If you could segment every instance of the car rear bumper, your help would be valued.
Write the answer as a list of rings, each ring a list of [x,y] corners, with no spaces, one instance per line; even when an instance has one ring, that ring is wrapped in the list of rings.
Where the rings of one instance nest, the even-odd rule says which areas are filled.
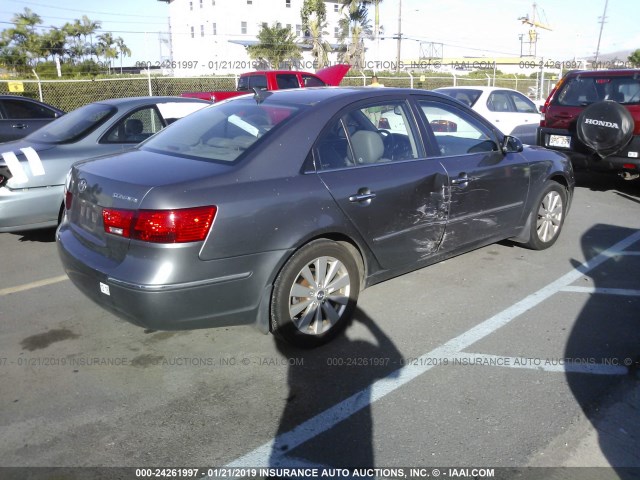
[[[87,264],[87,256],[96,255],[74,235],[69,227],[62,224],[56,235],[59,255],[66,273],[78,289],[103,308],[135,325],[156,330],[177,330],[258,323],[264,325],[267,319],[258,319],[259,312],[264,314],[263,297],[266,287],[271,283],[280,262],[286,255],[285,251],[268,252],[230,259],[208,261],[210,272],[223,271],[223,275],[173,284],[143,284],[114,277],[107,272]],[[152,271],[158,267],[150,262],[147,267]]]
[[[578,141],[574,134],[562,129],[538,128],[538,145],[564,153],[570,158],[573,165],[577,169],[582,168],[594,170],[608,171],[635,170],[640,171],[640,136],[634,136],[631,141],[623,150],[616,154],[603,159]],[[552,135],[563,136],[570,136],[570,148],[561,148],[550,145],[550,140]]]

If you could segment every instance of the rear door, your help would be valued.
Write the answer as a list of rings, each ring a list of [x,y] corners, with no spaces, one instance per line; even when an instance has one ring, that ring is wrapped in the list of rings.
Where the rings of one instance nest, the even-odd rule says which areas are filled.
[[[348,108],[332,121],[321,135],[314,149],[314,160],[319,175],[338,205],[364,238],[384,269],[389,269],[415,263],[435,253],[440,245],[446,220],[446,173],[438,159],[427,158],[419,137],[411,109],[404,99],[396,97],[387,100],[361,102]],[[393,123],[393,131],[378,128]]]
[[[432,139],[440,155],[439,159],[449,175],[450,204],[445,239],[441,248],[448,251],[494,238],[504,238],[513,234],[522,223],[529,184],[529,170],[519,153],[502,154],[493,131],[478,119],[452,104],[434,100],[418,100],[420,109],[429,128],[433,133]]]

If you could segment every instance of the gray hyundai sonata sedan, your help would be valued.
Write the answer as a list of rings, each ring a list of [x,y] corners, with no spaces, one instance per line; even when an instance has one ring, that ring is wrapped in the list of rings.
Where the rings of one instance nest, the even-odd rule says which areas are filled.
[[[56,235],[58,247],[66,272],[78,288],[101,306],[135,324],[154,329],[185,329],[249,323],[299,346],[312,347],[328,341],[345,328],[363,288],[493,242],[510,239],[535,249],[549,248],[557,240],[571,202],[575,176],[565,155],[537,147],[524,147],[517,138],[504,135],[476,113],[452,98],[432,92],[404,89],[322,88],[255,93],[205,108],[168,127],[133,150],[76,164],[69,173],[65,189],[65,215]]]

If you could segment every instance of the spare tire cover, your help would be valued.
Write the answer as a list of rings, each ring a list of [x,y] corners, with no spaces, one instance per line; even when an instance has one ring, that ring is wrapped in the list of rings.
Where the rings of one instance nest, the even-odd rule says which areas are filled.
[[[633,117],[627,109],[618,103],[610,100],[606,100],[589,105],[578,117],[576,127],[578,139],[588,147],[592,149],[602,158],[617,153],[628,144],[633,135],[634,125]]]

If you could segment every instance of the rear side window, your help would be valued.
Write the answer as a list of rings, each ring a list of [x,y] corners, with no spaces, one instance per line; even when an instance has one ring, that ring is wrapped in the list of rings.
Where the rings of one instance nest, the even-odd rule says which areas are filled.
[[[276,74],[276,78],[278,89],[286,89],[299,88],[298,77],[294,74]]]
[[[325,131],[319,139],[315,147],[316,169],[323,170],[368,165],[419,158],[420,152],[412,124],[411,116],[405,103],[400,101],[388,103],[377,103],[358,107],[346,113]]]
[[[487,107],[490,111],[497,112],[512,112],[513,108],[511,105],[508,92],[504,91],[497,91],[491,93],[488,98],[487,103]]]
[[[23,100],[6,99],[1,101],[3,105],[5,114],[7,119],[32,119],[55,118],[56,116],[55,112],[47,108],[31,102]]]
[[[302,77],[304,86],[307,87],[323,87],[327,85],[323,82],[323,81],[318,78],[314,76],[308,75],[304,75],[303,73]]]
[[[463,89],[447,88],[449,89],[435,90],[439,93],[442,93],[456,99],[461,102],[470,107],[474,105],[480,96],[482,92],[481,90]]]
[[[604,76],[593,77],[577,76],[567,79],[554,99],[554,104],[565,106],[585,106],[603,100],[610,100],[625,104],[640,104],[640,78],[634,78],[634,76]]]
[[[535,104],[529,99],[525,96],[516,92],[509,92],[509,95],[513,101],[517,112],[520,113],[539,113],[537,108]]]

